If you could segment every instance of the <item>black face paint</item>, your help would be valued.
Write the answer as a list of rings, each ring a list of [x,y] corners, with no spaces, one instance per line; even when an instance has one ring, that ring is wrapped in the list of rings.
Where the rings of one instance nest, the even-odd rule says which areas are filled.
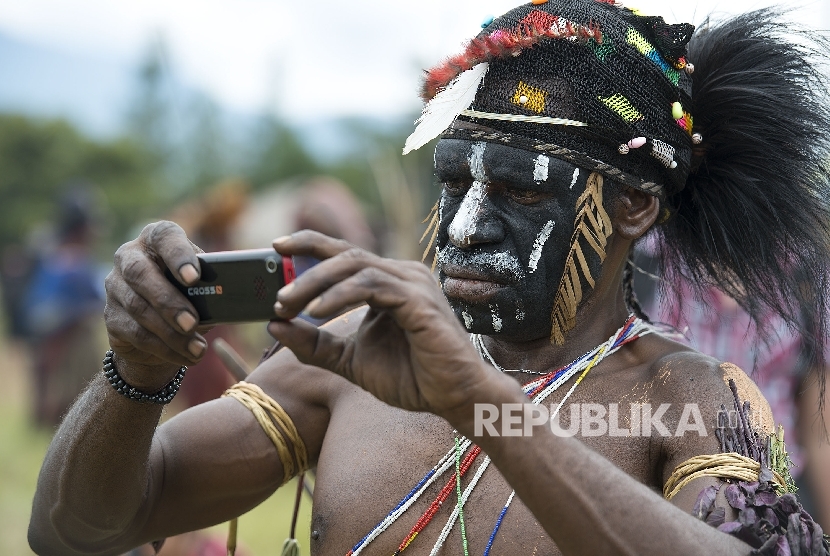
[[[584,190],[589,173],[561,160],[500,144],[444,139],[438,143],[435,154],[436,174],[443,187],[439,208],[440,220],[437,242],[439,277],[446,296],[455,313],[469,331],[523,341],[548,337],[551,329],[551,312],[570,248],[576,212],[576,200]],[[589,260],[593,275],[598,277],[600,262]]]

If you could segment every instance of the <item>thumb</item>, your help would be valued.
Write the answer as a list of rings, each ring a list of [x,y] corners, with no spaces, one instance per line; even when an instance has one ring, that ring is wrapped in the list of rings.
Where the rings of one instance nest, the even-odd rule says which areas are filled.
[[[300,362],[326,369],[342,376],[352,382],[351,363],[353,344],[351,338],[337,336],[299,318],[288,320],[274,320],[269,323],[267,329],[270,334],[293,352]]]

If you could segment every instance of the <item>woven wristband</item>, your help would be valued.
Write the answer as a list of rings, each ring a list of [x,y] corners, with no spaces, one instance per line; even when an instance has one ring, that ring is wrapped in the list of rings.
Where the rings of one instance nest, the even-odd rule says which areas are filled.
[[[128,384],[119,374],[113,360],[113,352],[111,349],[107,351],[103,360],[103,374],[116,391],[129,399],[143,403],[161,404],[164,405],[170,403],[178,391],[184,378],[187,368],[186,366],[182,366],[174,377],[169,383],[156,393],[150,394],[141,391]]]

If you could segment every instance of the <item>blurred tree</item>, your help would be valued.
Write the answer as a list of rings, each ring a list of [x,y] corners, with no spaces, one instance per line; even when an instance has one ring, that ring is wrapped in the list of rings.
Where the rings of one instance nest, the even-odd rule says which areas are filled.
[[[81,179],[95,183],[106,194],[111,237],[103,247],[111,252],[112,245],[123,241],[127,232],[139,222],[153,213],[159,205],[159,189],[155,186],[153,162],[143,149],[130,140],[120,139],[108,142],[97,142],[87,139],[68,123],[60,120],[42,121],[15,115],[0,115],[0,195],[4,202],[0,204],[0,248],[13,244],[23,243],[36,224],[49,221],[54,215],[55,201],[70,182]]]
[[[182,180],[181,189],[190,192],[204,190],[231,174],[229,161],[233,156],[232,147],[226,139],[221,110],[211,98],[203,94],[197,94],[190,99],[187,106],[188,120],[192,125],[186,132],[184,141],[180,146],[182,167],[176,174]]]
[[[262,117],[253,135],[251,153],[251,162],[246,173],[254,188],[261,188],[290,178],[301,177],[324,172],[323,168],[308,152],[295,131],[273,115],[267,115]]]
[[[172,144],[170,120],[172,110],[170,97],[171,79],[166,45],[162,36],[156,36],[149,44],[137,71],[136,91],[127,115],[127,132],[147,150],[157,167],[163,168],[171,158]]]

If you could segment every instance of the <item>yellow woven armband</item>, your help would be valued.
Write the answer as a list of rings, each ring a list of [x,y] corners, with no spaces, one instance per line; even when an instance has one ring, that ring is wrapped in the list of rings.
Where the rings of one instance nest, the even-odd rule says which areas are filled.
[[[222,396],[234,398],[250,410],[266,434],[275,446],[282,464],[284,472],[283,484],[308,468],[308,457],[306,447],[298,431],[290,417],[280,405],[257,385],[241,381],[227,390]]]
[[[677,466],[663,487],[663,495],[666,500],[671,500],[682,488],[695,479],[702,477],[712,477],[750,482],[759,481],[760,464],[754,459],[732,452],[727,453],[697,456],[689,459]],[[787,483],[780,473],[773,471],[773,479],[776,484],[783,489],[787,489]]]

